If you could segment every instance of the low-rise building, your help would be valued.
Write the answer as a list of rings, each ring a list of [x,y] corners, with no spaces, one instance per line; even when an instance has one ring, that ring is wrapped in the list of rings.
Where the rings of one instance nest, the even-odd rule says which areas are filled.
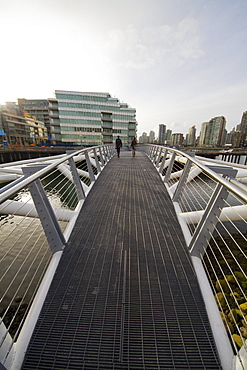
[[[21,115],[31,118],[44,123],[47,129],[48,133],[49,136],[50,132],[50,127],[49,108],[48,110],[49,104],[48,99],[31,99],[19,98],[18,101],[18,107],[19,105]]]
[[[5,145],[18,145],[22,146],[29,145],[39,145],[47,141],[47,130],[44,123],[36,120],[32,118],[21,116],[22,115],[13,114],[13,107],[8,109],[8,105],[2,105],[0,109],[1,134],[0,136],[1,144],[5,143]],[[18,109],[14,112],[18,113]]]

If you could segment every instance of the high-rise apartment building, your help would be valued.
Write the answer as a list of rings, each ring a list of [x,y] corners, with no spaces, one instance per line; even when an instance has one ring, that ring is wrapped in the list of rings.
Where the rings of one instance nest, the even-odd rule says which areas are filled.
[[[210,135],[210,145],[213,146],[220,146],[224,144],[225,138],[226,133],[225,132],[226,121],[225,117],[221,116],[220,117],[216,117],[210,120],[209,122],[213,124],[212,125]]]
[[[240,125],[241,138],[240,143],[241,146],[247,146],[247,111],[245,112],[243,112],[243,113]]]
[[[184,140],[184,137],[182,133],[173,133],[171,137],[171,145],[178,146],[182,145]]]
[[[205,146],[218,147],[224,145],[224,144],[226,137],[226,128],[225,130],[226,121],[225,117],[221,116],[220,117],[216,117],[207,122],[202,123],[200,136],[199,143],[200,146]]]
[[[190,128],[187,136],[187,140],[186,144],[189,146],[195,146],[196,134],[196,129],[195,125],[191,127]]]
[[[171,143],[172,134],[172,130],[171,129],[167,129],[166,132],[165,143],[166,145],[170,145]]]
[[[149,134],[149,143],[154,143],[155,137],[155,133],[152,129]]]
[[[148,143],[148,139],[149,139],[146,132],[143,132],[141,136],[139,138],[139,143],[142,144],[147,144]]]
[[[159,129],[158,140],[158,144],[163,145],[165,142],[166,129],[166,125],[162,124],[159,124]]]
[[[212,126],[212,122],[210,121],[208,122],[203,122],[201,126],[201,130],[199,144],[201,146],[208,146],[210,145],[210,141]]]
[[[116,98],[112,98],[109,93],[96,93],[65,91],[57,90],[55,92],[56,99],[49,99],[51,130],[52,139],[57,143],[70,144],[75,144],[87,146],[105,144],[114,142],[117,136],[119,135],[124,145],[130,145],[131,140],[136,134],[137,127],[136,114],[136,109],[132,108],[126,103],[122,103]]]

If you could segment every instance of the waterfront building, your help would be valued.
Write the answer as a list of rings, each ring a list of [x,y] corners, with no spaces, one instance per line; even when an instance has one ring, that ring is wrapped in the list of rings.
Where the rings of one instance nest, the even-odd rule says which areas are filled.
[[[155,132],[151,130],[149,134],[149,143],[154,143],[155,139]]]
[[[229,132],[227,133],[226,138],[225,144],[226,146],[230,146],[234,148],[236,148],[240,147],[241,136],[241,132],[239,130],[235,130],[235,128],[234,128]]]
[[[243,113],[240,125],[241,138],[240,143],[241,146],[247,146],[247,111],[245,112],[243,112]]]
[[[32,99],[18,98],[18,105],[20,109],[21,115],[31,118],[44,123],[47,129],[48,133],[49,136],[50,132],[50,125],[49,110],[49,106],[48,99]]]
[[[0,136],[2,143],[6,143],[8,145],[38,145],[47,142],[47,130],[44,123],[36,120],[32,118],[18,115],[18,111],[19,107],[13,103],[9,103],[4,106],[3,104],[0,109],[1,123],[1,136]]]
[[[189,146],[195,146],[196,134],[196,129],[195,125],[191,127],[190,128],[188,134],[186,138],[187,139],[186,141],[186,145]]]
[[[210,122],[212,124],[211,129],[210,136],[210,140],[209,145],[214,147],[218,147],[224,145],[226,137],[226,132],[225,128],[226,124],[226,120],[224,116],[219,116],[221,117],[216,117],[211,119]]]
[[[199,140],[199,146],[204,146],[208,145],[210,136],[210,128],[211,126],[209,122],[203,122],[201,125],[201,130]]]
[[[201,126],[201,132],[200,134],[199,145],[202,146],[219,147],[223,145],[224,145],[226,138],[226,131],[225,127],[226,125],[226,121],[225,117],[222,116],[213,118],[208,122],[203,122]]]
[[[56,99],[49,99],[49,106],[52,140],[56,143],[68,145],[73,144],[87,146],[106,144],[114,142],[119,134],[124,145],[130,145],[132,139],[136,134],[137,127],[136,114],[136,109],[132,108],[126,103],[121,103],[118,98],[112,98],[109,93],[100,93],[80,92],[56,90],[55,93]]]
[[[165,144],[167,145],[171,145],[172,130],[171,129],[167,129],[166,131],[165,140]]]
[[[171,139],[171,145],[175,146],[179,146],[183,144],[184,138],[183,134],[181,133],[173,133]]]
[[[142,144],[147,144],[149,139],[146,132],[143,132],[141,136],[139,138],[139,143]]]
[[[162,124],[159,124],[158,142],[158,144],[163,145],[164,145],[165,141],[166,129],[166,125]]]

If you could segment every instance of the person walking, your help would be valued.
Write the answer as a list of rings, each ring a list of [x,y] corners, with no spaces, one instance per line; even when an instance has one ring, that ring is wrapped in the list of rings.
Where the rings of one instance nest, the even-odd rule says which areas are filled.
[[[120,157],[120,150],[122,146],[122,142],[119,136],[117,136],[116,143],[115,148],[116,146],[117,152],[118,157]]]
[[[137,144],[135,137],[134,136],[131,142],[132,156],[133,157],[135,157],[135,148]]]

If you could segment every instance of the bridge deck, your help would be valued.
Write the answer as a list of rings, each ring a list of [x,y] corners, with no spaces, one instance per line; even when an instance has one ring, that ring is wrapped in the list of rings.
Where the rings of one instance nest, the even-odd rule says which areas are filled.
[[[85,202],[68,245],[62,257],[37,324],[23,364],[23,369],[142,369],[221,369],[203,301],[186,246],[168,194],[159,176],[148,158],[139,151],[134,159],[130,152],[122,151],[120,158],[113,158],[102,173],[94,186]]]

